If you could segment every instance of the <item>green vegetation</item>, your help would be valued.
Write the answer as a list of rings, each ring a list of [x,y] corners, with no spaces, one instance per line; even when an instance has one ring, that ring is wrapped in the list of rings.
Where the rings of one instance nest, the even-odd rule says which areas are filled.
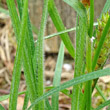
[[[16,7],[14,0],[7,0],[7,4],[8,6],[9,12],[5,10],[0,8],[0,11],[10,15],[17,42],[17,49],[16,56],[14,64],[13,74],[11,86],[11,90],[9,95],[1,96],[0,101],[7,100],[5,99],[9,98],[9,110],[16,110],[17,102],[17,97],[21,94],[25,94],[24,104],[23,106],[23,110],[30,110],[32,107],[32,110],[59,110],[59,92],[63,93],[71,98],[71,110],[100,110],[104,107],[110,105],[110,100],[107,100],[99,87],[98,88],[97,82],[98,78],[106,75],[110,75],[110,68],[104,69],[103,68],[106,61],[110,52],[110,17],[108,12],[110,8],[110,0],[106,0],[106,3],[98,20],[98,24],[95,24],[96,28],[93,28],[94,24],[94,0],[90,0],[90,6],[82,4],[80,0],[64,0],[64,2],[71,6],[75,10],[77,14],[76,23],[76,27],[66,30],[61,18],[55,5],[54,0],[44,0],[44,3],[40,28],[39,30],[32,25],[31,24],[28,11],[28,0],[16,0],[18,9]],[[53,87],[44,87],[44,47],[44,40],[55,36],[59,35],[62,41],[60,47],[56,64],[55,72],[53,80]],[[68,51],[71,56],[75,61],[74,78],[60,85],[61,79],[62,68],[64,57],[64,47],[66,47]],[[54,34],[44,37],[44,36],[48,12],[58,32]],[[96,108],[93,108],[91,100],[92,98],[92,93],[95,87],[103,99],[104,99],[104,103],[100,105]],[[21,67],[23,67],[25,76],[27,89],[26,92],[19,93],[18,91],[20,79],[21,71]],[[76,48],[74,48],[70,39],[68,32],[73,30],[76,31]],[[38,36],[37,42],[33,40],[33,36],[32,29]],[[73,86],[72,94],[66,89]],[[52,96],[52,104],[49,103],[48,96]],[[31,104],[29,108],[27,108],[28,102],[30,100]],[[45,93],[45,89],[49,89],[49,91]],[[5,109],[0,105],[1,110]],[[95,40],[92,40],[94,35]]]

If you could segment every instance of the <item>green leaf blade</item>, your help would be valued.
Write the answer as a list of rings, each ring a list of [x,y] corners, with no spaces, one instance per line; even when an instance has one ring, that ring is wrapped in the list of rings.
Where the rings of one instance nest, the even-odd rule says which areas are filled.
[[[42,96],[37,99],[36,100],[35,102],[31,104],[31,106],[27,109],[29,110],[39,102],[42,100],[43,100],[49,96],[54,94],[66,88],[76,85],[83,83],[87,81],[95,79],[106,75],[110,75],[110,68],[108,68],[106,69],[97,71],[89,73],[89,74],[82,75],[79,77],[73,79],[64,83],[59,86],[52,89],[46,93]]]
[[[44,37],[46,22],[47,22],[48,8],[48,0],[44,0],[44,4],[42,16],[40,28],[38,35],[38,41],[35,48],[35,51],[33,60],[34,72],[36,76],[37,82],[37,91],[36,89],[37,93],[37,97],[39,97],[44,94],[44,40],[43,36]],[[42,101],[39,105],[38,103],[37,109],[42,110],[46,109],[45,108],[44,101]]]
[[[64,45],[62,41],[61,43],[59,52],[56,66],[55,71],[55,73],[53,81],[53,86],[56,87],[60,85],[61,77],[62,69],[64,57]],[[59,93],[56,93],[56,94],[52,96],[52,109],[54,110],[58,110],[59,109],[59,105],[58,107],[59,103],[59,99],[58,101],[59,97]]]
[[[10,110],[16,110],[17,100],[19,83],[20,79],[21,67],[22,62],[21,61],[23,50],[22,52],[23,49],[22,48],[24,44],[25,37],[25,33],[27,25],[27,16],[28,4],[28,0],[25,0],[25,3],[23,11],[23,17],[22,21],[21,30],[20,35],[19,33],[20,39],[18,45],[16,56],[14,65],[13,74],[11,88],[10,96],[9,107]]]
[[[54,2],[53,0],[49,0],[48,11],[51,18],[58,32],[65,30],[64,24],[63,23],[60,17]],[[75,50],[69,37],[67,33],[63,34],[61,34],[60,37],[62,40],[65,46],[70,54],[74,59],[75,55]]]

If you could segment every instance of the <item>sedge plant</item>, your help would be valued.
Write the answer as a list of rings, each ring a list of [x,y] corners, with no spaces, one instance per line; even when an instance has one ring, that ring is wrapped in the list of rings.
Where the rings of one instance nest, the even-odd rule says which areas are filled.
[[[76,19],[76,28],[66,29],[58,11],[55,4],[55,0],[43,0],[44,6],[43,4],[43,9],[40,28],[39,30],[33,25],[31,24],[28,11],[28,0],[16,0],[17,7],[14,0],[7,0],[7,4],[8,6],[9,12],[1,8],[0,7],[0,11],[4,12],[5,14],[9,14],[11,19],[16,38],[17,42],[17,48],[13,71],[11,87],[10,94],[0,97],[0,102],[9,98],[9,110],[17,110],[17,99],[20,94],[25,94],[23,110],[59,110],[59,91],[66,95],[71,99],[71,110],[100,110],[104,107],[109,106],[108,109],[109,110],[110,106],[110,99],[108,101],[97,84],[98,78],[106,75],[110,75],[110,68],[103,69],[104,65],[105,64],[110,53],[110,17],[109,13],[110,5],[110,1],[107,0],[98,20],[98,23],[94,23],[94,0],[63,0],[70,6],[75,10],[77,14]],[[61,43],[59,51],[53,80],[53,86],[49,87],[44,87],[44,74],[45,70],[44,63],[44,43],[45,39],[48,39],[52,37],[58,36],[58,34],[61,39]],[[61,77],[62,69],[64,58],[64,48],[66,48],[71,56],[75,62],[75,66],[74,70],[73,79],[61,84]],[[50,16],[58,32],[51,35],[45,37],[45,29],[48,15]],[[92,107],[92,93],[94,90],[95,87],[99,93],[104,100],[104,103],[100,105],[96,108]],[[18,92],[20,79],[21,71],[22,66],[23,68],[27,87],[26,91]],[[68,34],[71,31],[76,31],[76,45],[74,49],[71,39]],[[33,36],[33,30],[37,35],[38,37],[37,41],[34,41]],[[73,87],[72,93],[66,88]],[[4,110],[3,106],[0,104],[0,110]],[[51,97],[51,104],[48,99],[49,96],[53,96]],[[28,108],[28,102],[31,101],[31,104]],[[48,93],[44,91],[48,89]],[[96,28],[93,28],[95,24]]]

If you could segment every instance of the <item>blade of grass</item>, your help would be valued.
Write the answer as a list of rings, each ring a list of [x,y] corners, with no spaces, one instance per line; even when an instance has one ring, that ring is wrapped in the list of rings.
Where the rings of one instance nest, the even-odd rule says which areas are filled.
[[[64,88],[69,88],[69,87],[83,83],[87,81],[95,79],[99,77],[105,76],[106,75],[110,75],[110,68],[106,68],[108,69],[99,70],[94,72],[92,72],[88,74],[82,75],[73,79],[68,81],[64,83],[59,86],[52,89],[40,97],[36,99],[37,100],[33,103],[31,105],[28,109],[29,110],[39,102],[43,100],[49,96],[54,94],[60,91],[66,89]]]
[[[14,66],[12,79],[11,88],[10,96],[9,103],[9,109],[12,110],[16,110],[17,101],[19,82],[20,81],[21,65],[22,61],[21,61],[23,53],[23,48],[22,48],[24,44],[25,38],[25,33],[27,25],[27,15],[28,11],[27,13],[28,7],[28,0],[25,0],[25,4],[23,10],[23,15],[21,29],[19,36],[20,36],[20,40],[19,41],[17,50],[15,60]]]
[[[27,36],[27,40],[25,41],[28,46],[29,49],[31,53],[31,57],[33,58],[35,48],[34,43],[33,35],[30,21],[29,16],[28,14],[28,25],[26,35]],[[22,2],[24,1],[20,0],[17,0],[18,7],[20,16],[21,19],[22,17],[22,11],[23,3]],[[30,41],[30,43],[27,42]]]
[[[23,109],[21,110],[26,110],[28,105],[29,100],[29,96],[28,91],[26,91],[24,100]]]
[[[77,30],[76,29],[76,27],[68,29],[67,29],[63,31],[49,35],[44,37],[44,39],[49,39],[56,36],[66,33],[73,31]],[[94,22],[94,26],[97,26],[98,25],[97,21],[95,24]],[[38,31],[38,29],[34,27],[36,31],[37,29]],[[35,44],[37,41],[36,39]],[[37,30],[36,32],[38,32]]]
[[[45,99],[46,107],[47,107],[46,110],[52,110],[52,108],[49,102],[48,98]]]
[[[85,110],[84,107],[85,109],[85,105],[87,110],[91,110],[91,102],[92,88],[92,81],[88,81],[85,85],[84,95],[85,101],[85,103],[84,101],[82,105],[84,105],[82,107],[84,108],[81,110]],[[86,59],[87,71],[88,73],[92,72],[92,44],[91,40],[89,36],[87,36],[86,46],[87,44],[86,49]]]
[[[94,0],[90,0],[90,10],[89,14],[90,12],[88,22],[90,23],[89,26],[88,35],[90,36],[87,36],[86,45],[86,61],[87,71],[88,73],[92,72],[92,43],[90,38],[91,38],[93,34],[93,30],[94,16]],[[85,110],[85,106],[87,110],[91,110],[91,104],[92,90],[92,81],[88,81],[85,85],[84,96],[84,100],[83,98],[84,102],[82,102],[82,110]]]
[[[80,0],[73,0],[75,1],[71,0],[62,0],[69,5],[73,8],[74,8],[74,9],[78,14],[81,18],[86,18],[87,14],[86,16],[86,10],[84,6],[82,5],[84,4],[80,4],[82,3],[78,1]]]
[[[77,32],[75,32],[79,34],[76,34],[76,52],[75,63],[75,67],[74,78],[75,78],[81,75],[82,74],[82,70],[83,66],[82,63],[83,65],[84,53],[85,49],[86,35],[87,31],[86,26],[86,22],[83,21],[82,18],[79,18],[79,28]],[[72,106],[72,110],[78,110],[79,108],[79,104],[81,100],[80,98],[81,92],[82,92],[80,88],[81,88],[81,85],[77,85],[73,87],[73,91]]]
[[[34,73],[32,65],[32,62],[31,59],[32,61],[31,57],[30,53],[31,53],[28,47],[28,45],[26,45],[30,43],[30,42],[29,40],[27,44],[26,44],[26,41],[24,47],[23,46],[24,51],[23,49],[24,52],[23,59],[24,64],[23,62],[25,76],[28,90],[30,95],[30,99],[32,103],[37,97],[36,96],[36,88],[35,81],[36,83]],[[14,29],[15,34],[16,36],[17,42],[18,44],[19,38],[20,26],[20,22],[19,18],[17,14],[16,8],[14,2],[14,0],[7,0],[7,3],[11,18]]]
[[[69,90],[65,89],[61,91],[63,93],[67,96],[71,98],[72,98],[72,97]],[[0,102],[5,100],[9,98],[10,94],[2,96],[0,96]],[[49,87],[45,87],[46,91],[47,89],[50,90],[54,88],[55,87],[51,86]],[[26,94],[27,91],[22,91],[24,92],[19,92],[18,95]]]
[[[17,4],[19,12],[20,18],[22,18],[22,14],[23,2],[22,0],[17,0]]]
[[[104,101],[107,101],[106,97],[105,97],[100,88],[97,84],[96,87],[95,87],[99,94],[100,94]]]
[[[75,63],[75,67],[74,78],[75,78],[81,75],[82,73],[83,67],[82,63],[83,64],[84,55],[85,47],[86,40],[87,30],[87,17],[86,10],[82,4],[80,3],[82,2],[69,0],[63,0],[69,5],[73,7],[71,8],[74,8],[77,13],[79,17],[79,28],[78,25],[78,16],[77,18],[76,37],[76,48]],[[80,108],[79,104],[80,105],[82,95],[81,94],[82,90],[81,92],[81,85],[77,85],[73,87],[73,95],[72,102],[71,107],[72,105],[72,110],[79,110]]]
[[[61,43],[59,52],[56,66],[55,71],[54,77],[53,80],[53,87],[56,87],[60,85],[61,77],[62,69],[64,57],[64,45],[62,41]],[[56,93],[56,94],[52,96],[52,110],[58,110],[59,108],[59,93]]]
[[[93,34],[93,29],[94,17],[94,0],[90,0],[90,20],[89,33],[89,37],[91,38]]]
[[[105,107],[109,105],[110,105],[110,100],[107,101],[97,107],[95,110],[100,110]]]
[[[5,109],[0,103],[0,110],[5,110]]]
[[[64,24],[63,23],[60,17],[54,2],[54,0],[49,0],[48,11],[51,18],[58,32],[65,30]],[[63,34],[61,34],[60,37],[62,40],[65,46],[72,57],[74,58],[75,54],[75,51],[71,41],[67,33]]]
[[[9,12],[11,19],[14,30],[17,42],[19,41],[19,37],[20,27],[20,22],[17,12],[15,5],[14,0],[10,1],[11,0],[7,0],[7,4],[8,6]]]
[[[36,73],[37,81],[37,95],[39,98],[42,94],[43,96],[44,90],[44,40],[43,36],[44,37],[46,22],[47,22],[48,8],[48,0],[44,0],[43,14],[42,15],[41,24],[38,36],[38,41],[35,48],[35,52],[33,61],[34,67],[34,73]],[[39,105],[38,103],[38,108],[36,109],[40,110],[44,110],[45,109],[44,102],[43,100]]]
[[[58,32],[59,33],[56,33],[52,34],[44,37],[44,39],[48,39],[53,37],[56,36],[60,35],[61,34],[67,33],[73,31],[77,30],[76,29],[76,27],[68,29]],[[31,24],[33,32],[37,35],[39,31],[38,28],[37,28],[32,24]],[[9,15],[9,12],[6,10],[2,8],[0,8],[0,12],[5,13],[7,15]],[[95,21],[94,26],[97,26],[99,24],[96,22]],[[36,39],[35,44],[37,41]]]
[[[0,96],[0,102],[5,100],[9,98],[10,94],[8,95]],[[26,93],[26,91],[22,91],[24,92],[19,92],[18,95],[21,95]]]
[[[61,91],[62,93],[71,98],[72,98],[72,95],[69,90],[65,89]],[[50,87],[46,87],[44,88],[50,90],[54,88],[55,87],[51,86]]]

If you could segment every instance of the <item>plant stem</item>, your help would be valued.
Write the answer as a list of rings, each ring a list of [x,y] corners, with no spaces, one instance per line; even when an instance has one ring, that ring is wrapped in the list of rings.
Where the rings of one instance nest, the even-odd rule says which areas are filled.
[[[89,36],[87,36],[87,40],[86,44],[87,42],[86,51],[86,61],[87,69],[87,73],[90,73],[92,70],[92,45],[91,40]],[[92,81],[88,81],[86,84],[85,91],[86,96],[85,94],[86,98],[86,102],[87,101],[86,105],[86,109],[89,110],[91,110],[91,101],[92,87]]]

